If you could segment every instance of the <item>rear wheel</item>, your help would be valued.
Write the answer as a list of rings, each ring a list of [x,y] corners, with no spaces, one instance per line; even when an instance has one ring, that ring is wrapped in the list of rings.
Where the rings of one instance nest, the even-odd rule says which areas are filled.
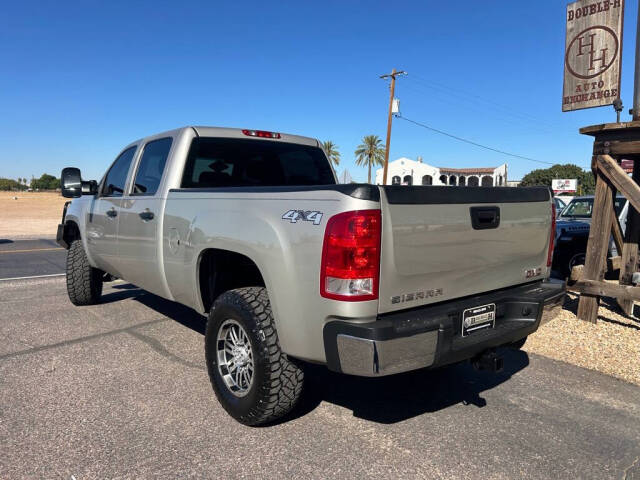
[[[265,287],[248,287],[227,291],[217,299],[209,315],[205,337],[205,351],[208,371],[215,394],[226,411],[239,422],[248,425],[257,425],[271,422],[285,415],[293,409],[301,395],[303,382],[303,371],[281,351],[267,293]]]
[[[102,292],[104,274],[101,270],[94,268],[90,265],[81,240],[77,239],[72,241],[67,254],[66,269],[66,278],[67,290],[70,301],[76,306],[92,305],[99,302]]]

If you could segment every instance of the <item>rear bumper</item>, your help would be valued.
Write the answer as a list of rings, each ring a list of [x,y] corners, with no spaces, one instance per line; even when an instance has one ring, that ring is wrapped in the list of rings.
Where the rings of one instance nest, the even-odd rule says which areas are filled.
[[[554,280],[534,283],[410,310],[380,315],[376,321],[360,324],[336,320],[326,324],[323,333],[327,365],[331,370],[361,376],[383,376],[428,367],[436,367],[468,359],[487,349],[513,343],[533,333],[540,324],[551,319],[562,307],[565,295],[565,283]],[[496,303],[496,315],[495,328],[478,331],[465,337],[461,335],[462,312],[466,309],[492,303]]]

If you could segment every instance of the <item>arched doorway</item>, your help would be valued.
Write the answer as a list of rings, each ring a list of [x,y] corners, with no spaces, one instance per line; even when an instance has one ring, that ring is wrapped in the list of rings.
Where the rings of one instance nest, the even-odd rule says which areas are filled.
[[[433,181],[433,180],[432,176],[428,175],[424,175],[422,178],[422,185],[432,185]]]
[[[479,181],[478,177],[474,176],[472,176],[468,178],[467,185],[471,187],[476,187],[479,185]]]
[[[413,177],[410,175],[405,175],[403,179],[403,184],[410,186],[411,186],[413,181]]]
[[[461,186],[465,186],[466,180],[467,179],[463,176],[460,176],[458,181],[458,185]]]
[[[454,186],[456,186],[457,182],[457,180],[456,176],[453,175],[449,177],[449,185]]]
[[[492,187],[493,185],[493,178],[489,176],[483,176],[482,179],[482,186],[485,187]]]
[[[447,176],[445,175],[441,175],[439,178],[440,183],[443,185],[447,185]]]
[[[393,176],[392,179],[392,185],[400,185],[401,183],[401,178],[398,176]]]

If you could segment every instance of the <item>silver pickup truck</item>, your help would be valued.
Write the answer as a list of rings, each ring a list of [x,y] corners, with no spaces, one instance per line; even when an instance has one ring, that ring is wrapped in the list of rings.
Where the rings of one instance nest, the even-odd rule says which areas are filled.
[[[292,410],[302,392],[305,362],[320,363],[337,372],[363,376],[379,376],[470,360],[480,368],[500,369],[496,346],[519,346],[539,327],[544,311],[563,304],[564,284],[548,280],[554,239],[552,198],[547,188],[518,188],[340,185],[317,139],[264,131],[205,127],[186,127],[138,140],[125,147],[100,181],[82,181],[79,169],[66,167],[62,172],[63,196],[75,199],[66,204],[57,241],[67,249],[67,283],[69,298],[75,306],[99,303],[104,282],[119,278],[208,315],[205,342],[206,363],[214,391],[224,408],[237,420],[250,426],[272,421]]]

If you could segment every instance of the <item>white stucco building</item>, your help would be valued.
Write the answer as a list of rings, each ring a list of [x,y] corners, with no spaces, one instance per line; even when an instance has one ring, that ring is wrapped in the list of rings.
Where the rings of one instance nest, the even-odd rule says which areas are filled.
[[[507,186],[507,163],[496,167],[462,168],[435,167],[422,162],[419,156],[417,161],[403,157],[389,163],[387,178],[387,184],[400,185],[435,185],[468,186]],[[381,186],[383,177],[383,168],[379,168],[376,172],[375,183]]]

